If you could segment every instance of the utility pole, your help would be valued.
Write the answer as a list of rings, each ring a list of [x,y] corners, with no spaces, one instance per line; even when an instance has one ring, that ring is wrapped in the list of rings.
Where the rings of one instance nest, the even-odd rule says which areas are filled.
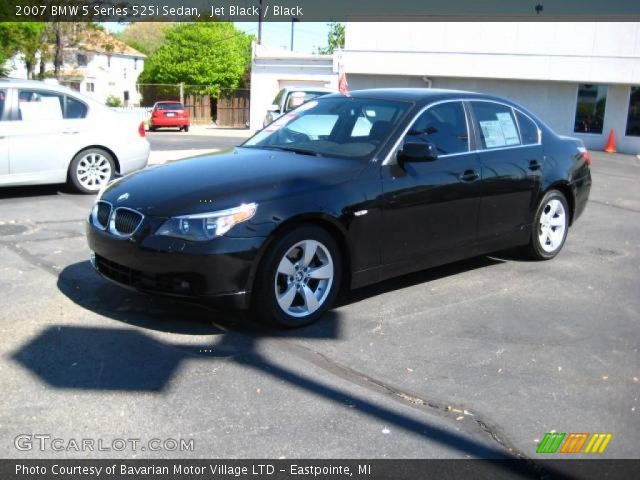
[[[295,17],[292,17],[291,30],[291,46],[290,48],[292,52],[294,48],[294,24],[299,21],[299,19]]]

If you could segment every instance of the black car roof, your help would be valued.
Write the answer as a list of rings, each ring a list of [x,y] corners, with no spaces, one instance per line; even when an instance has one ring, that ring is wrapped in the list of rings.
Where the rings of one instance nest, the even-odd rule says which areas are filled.
[[[508,100],[478,93],[466,91],[425,88],[424,88],[382,88],[378,89],[370,89],[350,91],[349,95],[355,98],[373,98],[383,100],[389,100],[413,102],[419,104],[426,103],[442,100],[460,98],[478,98],[493,99],[501,101],[506,101]],[[338,97],[342,94],[333,94],[322,97],[325,98]]]

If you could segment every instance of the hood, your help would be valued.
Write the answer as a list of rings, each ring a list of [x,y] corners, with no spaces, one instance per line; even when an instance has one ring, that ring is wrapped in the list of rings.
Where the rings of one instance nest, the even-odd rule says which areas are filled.
[[[354,179],[366,164],[362,161],[310,156],[287,152],[247,148],[237,148],[231,152],[190,158],[136,172],[112,183],[103,193],[101,198],[118,207],[123,206],[138,210],[147,215],[164,217],[188,214],[209,212],[234,207],[243,203],[264,202],[282,197],[324,189]]]

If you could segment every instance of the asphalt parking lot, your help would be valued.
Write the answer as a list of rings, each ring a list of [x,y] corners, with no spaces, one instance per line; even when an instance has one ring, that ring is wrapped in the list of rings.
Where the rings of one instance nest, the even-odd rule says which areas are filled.
[[[547,432],[612,432],[605,458],[638,458],[640,437],[640,221],[640,161],[636,157],[593,153],[593,187],[587,211],[570,231],[565,248],[555,260],[541,263],[522,260],[512,252],[502,252],[411,275],[353,292],[317,325],[285,333],[264,328],[237,314],[214,312],[194,305],[137,295],[107,283],[92,272],[84,234],[85,220],[94,198],[69,193],[56,187],[0,189],[0,314],[1,350],[0,455],[7,458],[74,457],[201,458],[447,458],[523,456],[535,459],[537,443]],[[135,450],[94,452],[15,450],[14,437],[34,433],[65,439],[140,439],[194,439],[193,452]]]

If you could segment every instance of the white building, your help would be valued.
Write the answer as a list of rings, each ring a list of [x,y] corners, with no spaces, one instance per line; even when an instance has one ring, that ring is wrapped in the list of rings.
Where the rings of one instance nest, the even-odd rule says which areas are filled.
[[[610,131],[615,131],[618,151],[640,154],[640,23],[543,23],[539,22],[465,23],[444,22],[440,23],[349,23],[346,27],[346,40],[343,58],[350,89],[385,87],[429,87],[477,91],[503,96],[518,102],[536,114],[560,134],[576,136],[583,139],[589,149],[603,149]]]
[[[105,32],[98,31],[91,33],[91,37],[86,41],[64,48],[64,59],[61,71],[60,83],[104,103],[110,95],[120,99],[122,105],[139,105],[140,99],[136,86],[138,78],[144,68],[145,55],[129,46]],[[19,55],[8,61],[9,77],[27,79],[27,72],[22,59]],[[52,72],[54,68],[53,62],[48,62],[46,66],[46,72]]]
[[[250,116],[250,129],[255,130],[261,129],[268,107],[272,105],[274,98],[281,89],[288,86],[310,86],[332,88],[337,89],[337,75],[334,70],[333,55],[315,55],[303,54],[282,50],[270,49],[264,46],[255,44],[253,49],[252,56]]]

